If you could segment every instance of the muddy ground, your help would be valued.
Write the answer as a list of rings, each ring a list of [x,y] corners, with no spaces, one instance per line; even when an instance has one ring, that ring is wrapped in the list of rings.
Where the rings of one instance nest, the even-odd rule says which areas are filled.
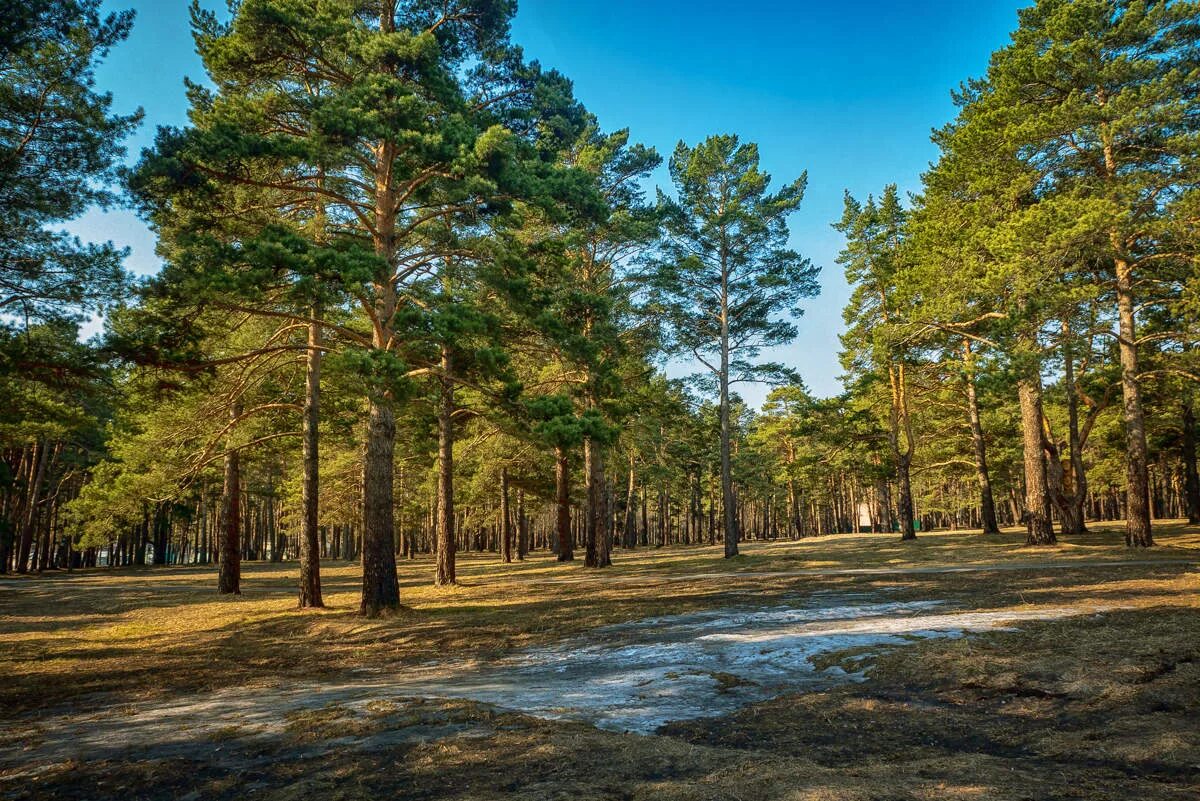
[[[244,599],[213,599],[205,571],[186,569],[32,578],[0,584],[0,702],[0,796],[17,799],[386,798],[441,799],[914,799],[1197,798],[1200,788],[1200,531],[1172,525],[1159,533],[1168,548],[1135,555],[1116,547],[1113,531],[1047,551],[1024,550],[1014,535],[991,542],[967,534],[926,537],[916,549],[898,549],[888,538],[844,537],[797,544],[748,544],[748,556],[731,565],[708,553],[685,549],[629,555],[602,578],[539,560],[507,569],[482,556],[464,560],[464,586],[446,593],[427,588],[424,562],[402,565],[407,611],[387,621],[362,621],[354,616],[354,567],[332,565],[326,574],[330,611],[313,614],[291,610],[289,566],[249,566]]]

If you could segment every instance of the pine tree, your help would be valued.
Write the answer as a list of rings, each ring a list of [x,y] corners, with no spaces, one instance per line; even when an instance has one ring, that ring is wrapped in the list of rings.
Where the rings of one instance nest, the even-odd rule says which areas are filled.
[[[514,200],[534,196],[548,203],[579,186],[552,164],[554,150],[539,143],[581,114],[565,79],[524,63],[506,38],[513,3],[459,0],[449,3],[338,0],[317,6],[285,0],[245,0],[227,25],[194,6],[197,45],[216,91],[192,87],[192,127],[184,131],[163,131],[141,174],[148,191],[173,199],[192,198],[192,213],[204,214],[211,192],[240,191],[271,195],[279,209],[322,205],[334,231],[328,247],[338,250],[336,282],[356,315],[344,325],[324,325],[346,344],[342,359],[358,364],[368,397],[363,486],[363,614],[373,615],[399,607],[394,551],[394,480],[396,404],[413,389],[412,381],[441,369],[420,361],[428,352],[428,326],[421,320],[429,273],[446,260],[460,257],[461,236],[445,236],[448,227],[473,228],[510,209]],[[308,325],[308,312],[283,311],[285,318]]]
[[[692,148],[680,141],[668,165],[679,198],[659,197],[665,209],[665,242],[650,283],[661,294],[659,302],[678,352],[694,358],[703,365],[718,390],[721,425],[721,489],[726,558],[736,555],[739,532],[733,482],[730,443],[731,387],[742,382],[787,380],[792,374],[780,365],[754,362],[761,348],[791,342],[797,331],[787,315],[799,315],[798,300],[818,294],[817,269],[788,246],[787,217],[800,206],[807,181],[806,174],[772,194],[768,190],[771,177],[760,169],[757,145],[740,143],[736,136],[719,134]]]
[[[1200,91],[1200,54],[1195,46],[1200,4],[1193,2],[1106,0],[1042,0],[1022,13],[1012,44],[994,55],[978,105],[994,147],[1019,156],[1038,176],[1031,194],[1040,214],[1057,220],[1055,239],[1045,244],[1063,254],[1085,250],[1102,265],[1115,299],[1125,423],[1128,509],[1127,544],[1139,547],[1152,546],[1145,423],[1139,367],[1138,310],[1162,302],[1154,287],[1168,278],[1177,246],[1170,232],[1177,202],[1200,175],[1195,155],[1200,145],[1200,117],[1195,110]]]

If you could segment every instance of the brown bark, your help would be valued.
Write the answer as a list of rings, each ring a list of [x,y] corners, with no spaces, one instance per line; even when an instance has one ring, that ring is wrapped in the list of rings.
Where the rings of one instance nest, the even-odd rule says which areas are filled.
[[[33,446],[33,458],[29,472],[30,482],[26,492],[27,499],[18,543],[16,573],[24,574],[28,572],[30,555],[37,516],[46,469],[48,444],[40,441]]]
[[[441,366],[443,374],[440,384],[440,397],[437,417],[438,425],[438,501],[437,546],[435,584],[439,586],[456,584],[456,550],[453,475],[453,460],[455,393],[448,350],[443,348]]]
[[[637,543],[636,516],[637,499],[635,481],[635,459],[631,449],[629,460],[629,464],[625,514],[623,544],[626,549],[633,549]]]
[[[372,394],[369,404],[363,483],[363,524],[361,553],[363,577],[360,614],[371,617],[398,609],[400,604],[394,548],[393,468],[395,425],[390,400],[379,394]]]
[[[502,467],[501,472],[501,522],[502,556],[504,563],[512,563],[512,525],[509,501],[509,481],[507,469]]]
[[[911,487],[911,462],[914,449],[914,441],[908,407],[907,382],[905,365],[892,363],[889,367],[889,374],[892,402],[890,438],[897,478],[897,507],[902,541],[916,540],[914,511]]]
[[[979,486],[981,521],[984,534],[999,534],[999,529],[986,452],[986,442],[981,421],[976,386],[976,378],[974,360],[970,340],[964,339],[963,344],[964,366],[964,383],[966,395],[968,416],[975,459],[977,478]]]
[[[586,485],[585,535],[585,567],[602,568],[611,566],[611,546],[608,535],[608,529],[605,520],[603,456],[600,445],[591,438],[586,438],[584,444],[585,477]]]
[[[1120,355],[1124,418],[1126,433],[1127,501],[1126,545],[1132,547],[1149,547],[1153,545],[1150,514],[1147,443],[1140,385],[1134,308],[1132,267],[1121,257],[1116,262],[1116,284],[1118,307],[1118,346]]]
[[[573,544],[571,530],[569,475],[569,462],[565,447],[560,446],[555,448],[556,462],[555,478],[556,482],[556,530],[559,548],[557,557],[558,561],[574,561]]]
[[[1200,472],[1197,467],[1197,426],[1192,398],[1188,396],[1182,405],[1182,417],[1183,433],[1181,445],[1181,456],[1184,472],[1184,496],[1185,514],[1190,524],[1200,524]]]
[[[363,577],[360,613],[371,617],[398,609],[400,605],[394,543],[394,469],[395,423],[390,392],[374,387],[370,394],[363,474],[363,508],[361,554]],[[394,275],[397,246],[397,225],[399,202],[393,182],[397,145],[384,139],[375,146],[373,248],[383,263],[373,281],[374,297],[365,309],[372,320],[372,346],[382,352],[395,349],[395,333],[392,327],[398,303]],[[380,6],[380,28],[385,34],[395,31],[395,1],[389,0]],[[389,67],[381,60],[379,69],[386,73]]]
[[[1068,407],[1068,457],[1063,459],[1062,446],[1052,434],[1048,422],[1044,422],[1048,482],[1054,503],[1059,512],[1062,536],[1075,536],[1087,533],[1084,521],[1084,506],[1087,494],[1086,474],[1082,458],[1082,436],[1080,432],[1078,406],[1079,401],[1075,377],[1075,367],[1069,322],[1064,320],[1061,325],[1064,374],[1063,384]]]
[[[524,493],[522,489],[518,489],[517,494],[517,559],[523,561],[528,552],[529,546],[529,522],[525,512]]]
[[[740,539],[736,501],[733,488],[731,456],[730,402],[728,384],[728,361],[727,346],[723,340],[722,351],[722,365],[720,379],[720,453],[722,512],[724,543],[724,557],[729,558],[738,555],[738,543]]]
[[[1033,371],[1017,383],[1022,422],[1024,453],[1024,465],[1026,489],[1024,517],[1027,529],[1027,545],[1052,545],[1056,540],[1051,521],[1051,512],[1044,444],[1041,381],[1037,371]]]
[[[219,563],[218,590],[220,594],[240,594],[241,528],[240,453],[228,444],[224,460],[223,508]],[[230,420],[236,420],[241,414],[241,402],[234,402],[230,407]]]
[[[303,468],[301,529],[299,543],[299,587],[298,604],[300,608],[324,608],[320,578],[319,513],[319,439],[321,344],[321,327],[316,321],[320,315],[320,309],[315,304],[312,311],[313,320],[308,327],[308,348],[306,356],[306,377],[303,422],[302,456]]]

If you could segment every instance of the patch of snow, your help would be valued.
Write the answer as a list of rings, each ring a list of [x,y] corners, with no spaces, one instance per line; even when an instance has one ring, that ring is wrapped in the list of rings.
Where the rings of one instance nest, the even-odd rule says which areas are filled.
[[[467,699],[544,718],[582,721],[610,730],[649,734],[667,722],[723,715],[780,694],[813,690],[864,678],[839,668],[817,669],[812,658],[845,649],[901,645],[919,639],[959,637],[970,632],[999,629],[1012,622],[1055,619],[1101,611],[1098,607],[1045,607],[1006,611],[947,611],[939,601],[886,601],[881,594],[819,594],[789,607],[732,608],[661,617],[608,626],[547,646],[525,649],[499,659],[482,662],[432,662],[392,674],[380,672],[340,682],[304,682],[281,688],[231,688],[206,695],[118,709],[106,705],[38,719],[39,741],[21,749],[0,750],[0,766],[24,763],[32,771],[38,760],[74,758],[127,758],[130,753],[163,756],[221,752],[228,738],[250,743],[280,736],[296,714],[337,704],[366,715],[371,703],[392,701],[402,706],[418,698]],[[468,727],[457,736],[471,736]]]
[[[817,604],[799,608],[727,609],[655,618],[603,628],[552,646],[525,650],[493,662],[454,668],[437,662],[397,677],[389,688],[404,694],[473,700],[550,719],[580,720],[608,729],[649,734],[667,722],[727,714],[743,706],[775,696],[862,678],[837,668],[818,670],[811,660],[816,656],[846,649],[904,644],[914,639],[958,637],[966,633],[1000,628],[1012,621],[1054,619],[1082,613],[1076,608],[1062,607],[990,612],[936,612],[941,602],[850,602],[846,599],[821,598]]]

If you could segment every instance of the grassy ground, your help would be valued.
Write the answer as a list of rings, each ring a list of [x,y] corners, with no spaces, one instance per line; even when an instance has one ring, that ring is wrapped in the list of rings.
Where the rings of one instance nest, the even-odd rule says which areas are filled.
[[[433,658],[483,658],[608,623],[733,604],[784,602],[815,591],[888,589],[897,599],[942,599],[963,608],[1001,610],[1066,605],[1097,613],[958,640],[931,641],[865,654],[833,654],[828,660],[867,671],[871,681],[759,704],[727,717],[673,724],[653,738],[604,732],[583,724],[549,722],[464,702],[417,702],[359,713],[335,707],[291,718],[280,737],[242,746],[237,763],[219,763],[210,756],[222,741],[166,758],[145,759],[135,755],[0,772],[0,794],[20,798],[242,798],[349,798],[878,799],[907,798],[1195,798],[1200,785],[1200,528],[1164,524],[1155,533],[1163,547],[1142,554],[1124,550],[1116,527],[1102,527],[1082,541],[1048,549],[1024,549],[1017,531],[989,539],[970,533],[928,535],[905,545],[888,536],[838,536],[796,543],[746,544],[742,558],[726,563],[713,548],[618,553],[615,567],[599,576],[540,557],[508,567],[489,557],[465,556],[460,563],[461,587],[441,591],[430,586],[430,561],[401,564],[402,614],[374,621],[357,618],[357,567],[336,563],[322,572],[328,610],[305,613],[294,608],[295,566],[247,565],[241,598],[217,598],[212,571],[186,568],[95,571],[0,582],[0,752],[37,741],[39,718],[65,710],[132,707],[229,686],[285,687],[301,679],[333,680],[350,668],[398,669]],[[998,565],[1021,569],[934,573],[942,568]],[[1175,562],[1104,566],[1095,563],[1131,560]],[[888,569],[895,573],[844,574],[847,569]],[[215,740],[239,741],[236,726]]]

